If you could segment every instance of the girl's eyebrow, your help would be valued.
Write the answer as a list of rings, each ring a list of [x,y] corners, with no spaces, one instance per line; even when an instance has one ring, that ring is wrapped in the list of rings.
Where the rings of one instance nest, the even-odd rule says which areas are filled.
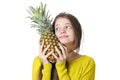
[[[68,24],[72,24],[70,23],[65,23]]]
[[[55,27],[59,26],[59,24],[56,24]],[[71,23],[64,23],[67,24],[71,25]]]
[[[70,23],[65,23],[68,25],[73,25]]]
[[[56,24],[55,27],[56,27],[60,24]]]

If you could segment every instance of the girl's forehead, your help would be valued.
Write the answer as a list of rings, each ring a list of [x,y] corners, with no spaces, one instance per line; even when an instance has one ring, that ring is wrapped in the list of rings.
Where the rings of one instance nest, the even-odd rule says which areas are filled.
[[[71,24],[70,20],[69,19],[60,17],[61,18],[56,19],[56,20],[55,24],[64,23]]]

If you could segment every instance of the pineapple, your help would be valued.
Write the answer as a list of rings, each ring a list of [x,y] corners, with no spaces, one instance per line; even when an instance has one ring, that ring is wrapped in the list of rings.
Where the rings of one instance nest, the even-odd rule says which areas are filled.
[[[57,44],[57,42],[59,42],[57,38],[53,32],[52,29],[52,23],[51,25],[52,19],[50,19],[50,15],[49,15],[47,11],[46,13],[46,5],[47,4],[43,5],[42,1],[40,5],[38,5],[40,6],[35,8],[31,6],[30,6],[28,11],[27,9],[28,12],[31,16],[28,17],[30,18],[32,23],[31,26],[31,27],[36,28],[37,31],[40,35],[40,44],[44,39],[44,44],[43,49],[47,47],[47,45],[51,44],[50,45],[50,46],[46,53],[47,55],[52,49],[57,57],[58,56],[57,52],[55,50],[55,46],[59,47]],[[50,55],[48,58],[49,62],[54,63],[56,62],[55,57],[54,59],[53,55]]]

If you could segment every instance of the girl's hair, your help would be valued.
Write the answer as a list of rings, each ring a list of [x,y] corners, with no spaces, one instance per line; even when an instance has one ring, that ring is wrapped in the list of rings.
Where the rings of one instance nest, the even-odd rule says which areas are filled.
[[[81,25],[76,17],[71,14],[63,12],[63,13],[58,14],[55,18],[53,22],[52,28],[53,26],[53,31],[55,34],[55,27],[54,29],[55,25],[57,19],[62,17],[63,18],[69,19],[68,20],[72,23],[70,24],[74,27],[73,28],[75,35],[75,46],[74,50],[77,49],[79,49],[82,36],[82,30]]]

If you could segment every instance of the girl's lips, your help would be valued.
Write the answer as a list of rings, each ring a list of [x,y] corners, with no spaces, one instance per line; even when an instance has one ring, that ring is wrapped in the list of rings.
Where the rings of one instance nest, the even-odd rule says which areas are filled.
[[[60,39],[63,38],[67,38],[69,36],[65,35],[63,35],[59,37]]]

